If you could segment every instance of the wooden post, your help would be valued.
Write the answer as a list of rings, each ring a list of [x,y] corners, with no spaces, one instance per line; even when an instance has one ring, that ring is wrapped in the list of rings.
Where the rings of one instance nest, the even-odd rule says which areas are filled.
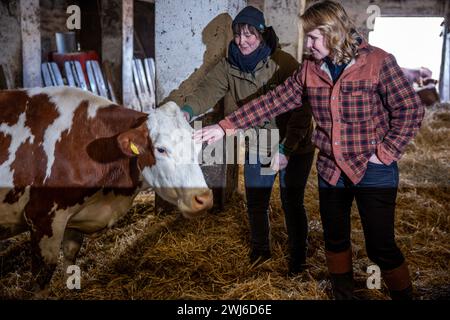
[[[27,88],[34,87],[42,87],[41,66],[41,46],[40,23],[40,19],[39,0],[20,0],[21,37],[22,41],[22,52],[23,74],[23,87]]]
[[[442,102],[450,101],[450,31],[450,3],[447,2],[444,9],[444,14],[445,18],[443,26],[443,39],[442,56],[440,73],[439,82],[439,88],[440,98]]]
[[[299,19],[298,24],[298,39],[297,56],[297,60],[300,62],[302,62],[303,54],[304,34],[303,28]],[[304,13],[306,5],[306,0],[298,0],[299,2],[299,15],[301,15]]]
[[[134,101],[132,68],[133,58],[133,0],[123,0],[122,3],[122,89],[123,105],[128,106],[132,106]]]

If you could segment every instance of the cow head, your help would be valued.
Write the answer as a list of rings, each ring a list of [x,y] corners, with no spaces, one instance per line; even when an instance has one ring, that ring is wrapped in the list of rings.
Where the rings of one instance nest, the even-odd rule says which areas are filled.
[[[169,102],[150,113],[147,121],[144,125],[118,136],[119,144],[124,153],[137,156],[142,176],[149,185],[165,200],[177,206],[186,218],[190,218],[212,207],[213,201],[212,191],[208,188],[197,160],[202,145],[197,143],[192,138],[193,129],[185,119],[177,105],[173,102]],[[150,147],[154,151],[151,154],[140,151]],[[141,157],[147,153],[147,159]]]

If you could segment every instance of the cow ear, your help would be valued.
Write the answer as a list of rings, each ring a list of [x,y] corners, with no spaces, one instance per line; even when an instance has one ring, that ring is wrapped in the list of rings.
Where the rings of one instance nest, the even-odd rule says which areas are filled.
[[[137,129],[132,129],[118,135],[117,139],[118,145],[123,154],[124,154],[128,157],[135,157],[145,153],[147,138],[141,130]]]

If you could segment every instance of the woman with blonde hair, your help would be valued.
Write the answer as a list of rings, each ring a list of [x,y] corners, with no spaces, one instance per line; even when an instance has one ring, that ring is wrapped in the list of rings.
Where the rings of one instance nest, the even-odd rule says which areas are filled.
[[[406,146],[417,133],[424,115],[424,108],[396,61],[393,55],[370,45],[357,33],[345,10],[338,2],[325,1],[314,4],[306,10],[301,19],[307,39],[307,48],[311,55],[296,72],[281,85],[264,95],[251,101],[216,125],[203,128],[195,133],[194,137],[206,141],[216,141],[226,133],[231,135],[235,129],[249,127],[260,119],[270,119],[289,110],[302,107],[302,98],[307,94],[316,124],[312,139],[319,151],[317,163],[320,209],[325,243],[326,259],[335,299],[351,299],[353,295],[353,281],[350,216],[352,204],[355,198],[363,228],[368,257],[379,266],[392,299],[412,299],[412,286],[406,262],[395,241],[394,230],[394,215],[399,176],[397,164]]]

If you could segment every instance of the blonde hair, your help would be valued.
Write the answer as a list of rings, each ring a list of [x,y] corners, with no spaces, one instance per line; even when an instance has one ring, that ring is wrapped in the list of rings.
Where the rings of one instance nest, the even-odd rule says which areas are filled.
[[[345,63],[349,63],[357,54],[357,49],[359,45],[359,36],[354,25],[342,5],[334,1],[323,1],[314,4],[307,9],[301,17],[304,32],[307,33],[315,29],[319,30],[325,38],[325,43],[330,52],[330,56],[333,60],[333,62],[338,64]]]

